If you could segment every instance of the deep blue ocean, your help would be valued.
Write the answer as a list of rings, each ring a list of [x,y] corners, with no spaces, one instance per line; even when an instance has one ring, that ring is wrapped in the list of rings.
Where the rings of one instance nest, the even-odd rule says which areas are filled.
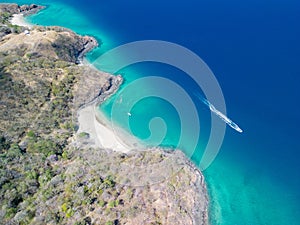
[[[37,15],[27,18],[31,22],[46,25],[57,25],[69,27],[79,33],[92,35],[103,42],[102,47],[89,54],[88,58],[91,62],[109,49],[128,42],[151,39],[168,41],[184,46],[199,55],[207,64],[213,72],[221,86],[226,103],[227,115],[239,124],[244,130],[241,135],[228,127],[222,147],[214,162],[204,172],[210,196],[210,219],[212,225],[300,225],[300,219],[300,117],[300,1],[293,0],[253,1],[192,0],[184,1],[140,1],[134,0],[96,1],[88,0],[84,1],[16,0],[17,3],[39,3],[49,7]],[[132,129],[138,137],[142,139],[148,136],[147,122],[151,116],[166,116],[166,122],[171,128],[168,132],[163,144],[172,145],[178,141],[178,116],[172,107],[160,99],[147,99],[134,108],[133,112],[141,116],[131,120]],[[125,78],[124,88],[134,79],[153,74],[171,78],[185,88],[189,94],[193,93],[194,84],[184,77],[184,73],[168,66],[155,63],[141,63],[119,71]],[[209,110],[202,104],[196,103],[201,119],[202,134],[197,150],[191,159],[197,164],[203,152],[203,148],[209,135]],[[113,99],[103,106],[102,109],[108,116]],[[159,109],[159,113],[152,108]],[[121,125],[123,121],[117,121]]]

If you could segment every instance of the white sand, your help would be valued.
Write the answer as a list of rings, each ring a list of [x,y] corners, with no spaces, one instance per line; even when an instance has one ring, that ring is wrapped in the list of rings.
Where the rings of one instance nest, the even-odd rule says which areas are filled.
[[[78,117],[79,127],[78,134],[84,132],[89,133],[90,139],[86,142],[92,147],[99,147],[116,151],[127,152],[133,149],[140,148],[144,148],[139,142],[138,140],[130,135],[125,131],[119,128],[114,128],[117,129],[117,134],[114,130],[110,121],[106,119],[106,118],[102,113],[95,109],[95,105],[91,105],[83,108],[78,112]],[[32,29],[33,24],[26,22],[23,14],[14,14],[10,22],[14,25],[24,26]],[[87,61],[83,61],[86,63],[90,65]]]
[[[22,26],[30,28],[34,27],[32,26],[34,25],[26,21],[23,15],[24,14],[14,14],[11,20],[11,23],[14,25]]]
[[[84,132],[89,133],[90,137],[89,143],[93,147],[102,147],[102,148],[114,150],[114,151],[127,152],[134,149],[143,147],[142,146],[137,139],[131,136],[126,132],[118,128],[118,134],[113,130],[111,123],[102,113],[95,109],[94,105],[88,106],[82,109],[78,112],[79,116],[78,117],[79,127],[78,134]],[[120,133],[122,137],[121,140]]]
[[[116,151],[125,152],[138,148],[142,148],[142,146],[137,139],[133,137],[123,130],[118,128],[117,127],[118,133],[117,135],[111,124],[111,122],[106,119],[106,117],[97,110],[95,110],[95,105],[91,105],[84,108],[79,111],[78,114],[79,129],[77,133],[85,132],[90,134],[90,138],[86,141],[90,147],[99,147]],[[26,22],[23,14],[14,14],[11,20],[11,24],[21,26],[32,28],[33,24]],[[87,64],[91,66],[87,61],[83,61]]]

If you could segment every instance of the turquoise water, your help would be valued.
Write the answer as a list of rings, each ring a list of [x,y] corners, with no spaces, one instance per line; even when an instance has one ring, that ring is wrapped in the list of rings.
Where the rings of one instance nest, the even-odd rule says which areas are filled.
[[[299,93],[298,88],[300,71],[298,66],[300,53],[299,40],[299,4],[293,1],[281,2],[282,1],[260,3],[255,1],[240,3],[233,1],[228,2],[214,1],[210,3],[201,1],[182,4],[173,1],[171,9],[168,2],[163,3],[155,1],[151,4],[134,1],[123,3],[118,1],[87,4],[93,2],[41,1],[33,2],[48,5],[48,9],[28,19],[34,23],[48,25],[58,25],[70,28],[81,34],[90,34],[103,42],[103,46],[89,55],[88,58],[91,62],[104,52],[120,44],[141,39],[162,39],[184,45],[199,54],[212,69],[219,81],[224,93],[228,114],[246,131],[241,135],[228,128],[219,155],[210,167],[204,171],[209,189],[211,203],[210,216],[212,223],[226,225],[241,224],[300,225],[300,199],[299,154],[300,146],[297,140],[299,135]],[[132,109],[130,123],[134,134],[143,139],[149,135],[148,122],[152,117],[163,116],[169,129],[163,145],[177,145],[180,127],[176,110],[161,99],[149,98],[141,101]],[[195,86],[188,80],[183,79],[185,74],[173,68],[153,63],[146,63],[131,66],[120,71],[126,80],[123,90],[132,81],[143,76],[154,75],[172,77],[176,73],[176,81],[185,87],[189,92]],[[209,110],[195,100],[200,115],[201,133],[197,150],[193,157],[194,162],[199,163],[209,135]],[[113,99],[103,106],[103,110],[109,115]],[[189,145],[187,136],[183,149],[188,151]],[[100,69],[109,70],[110,65],[100,65]],[[32,3],[32,1],[15,1],[19,3]],[[120,120],[119,124],[125,126],[125,121]],[[131,97],[136,97],[133,89]],[[138,90],[148,88],[144,86]]]

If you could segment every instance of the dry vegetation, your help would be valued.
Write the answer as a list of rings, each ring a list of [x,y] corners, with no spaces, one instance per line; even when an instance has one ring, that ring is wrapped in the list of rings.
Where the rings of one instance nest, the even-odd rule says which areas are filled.
[[[89,67],[75,65],[85,51],[84,47],[91,39],[79,36],[68,30],[56,27],[49,28],[35,27],[29,36],[21,32],[26,28],[9,25],[10,11],[2,8],[0,12],[0,179],[0,224],[149,224],[205,224],[207,213],[207,197],[202,175],[188,162],[180,151],[166,152],[158,149],[140,152],[134,151],[128,154],[117,153],[106,149],[75,148],[74,141],[88,138],[88,134],[76,134],[76,111],[82,105],[106,93],[111,93],[112,75],[96,71]]]

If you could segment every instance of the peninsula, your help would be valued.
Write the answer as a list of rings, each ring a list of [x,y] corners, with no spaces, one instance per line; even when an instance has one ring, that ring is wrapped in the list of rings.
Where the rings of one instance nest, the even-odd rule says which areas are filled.
[[[122,149],[113,137],[110,125],[98,120],[103,141],[97,142],[95,134],[88,124],[95,116],[93,109],[117,91],[122,82],[122,77],[99,71],[83,62],[84,55],[99,44],[93,37],[79,35],[68,29],[61,27],[48,27],[29,25],[22,20],[22,16],[38,12],[45,7],[33,5],[0,4],[0,212],[0,224],[125,224],[129,225],[154,224],[163,224],[202,225],[208,224],[208,198],[203,175],[184,155],[180,150],[148,149]]]

